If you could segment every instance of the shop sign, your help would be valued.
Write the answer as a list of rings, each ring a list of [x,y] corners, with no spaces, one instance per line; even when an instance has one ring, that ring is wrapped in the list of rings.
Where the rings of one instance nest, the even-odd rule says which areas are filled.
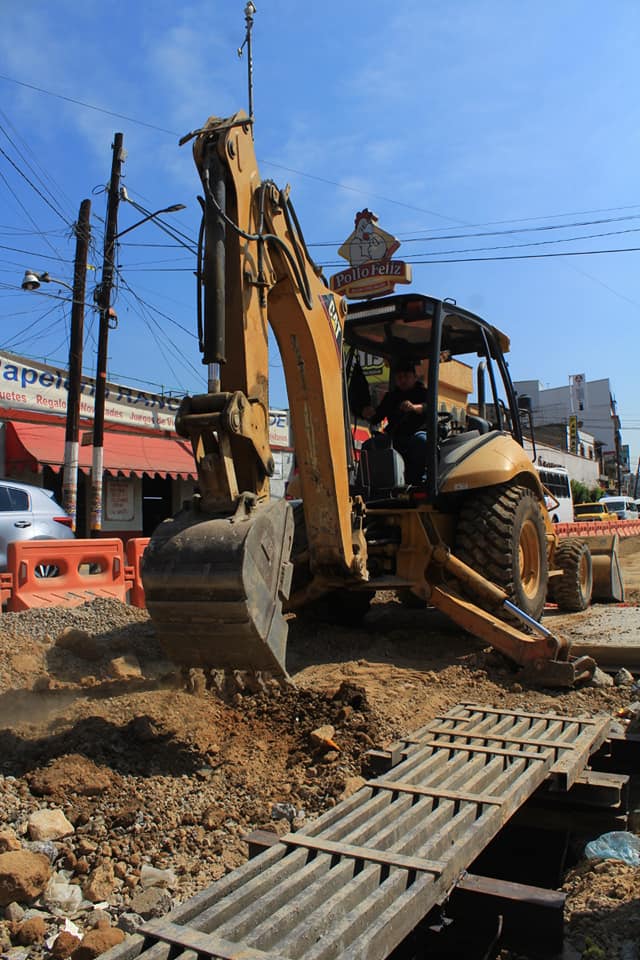
[[[289,419],[289,410],[269,409],[269,442],[271,447],[291,447]]]
[[[66,415],[68,395],[68,377],[66,369],[41,364],[0,350],[0,408]],[[175,418],[179,405],[179,399],[145,392],[129,387],[108,383],[106,391],[105,414],[106,421],[164,431],[175,429]],[[83,378],[81,383],[80,402],[80,418],[92,420],[94,412],[95,383],[93,379]]]
[[[399,240],[377,226],[378,217],[366,208],[356,214],[354,230],[338,250],[339,255],[349,262],[351,268],[338,272],[329,278],[329,285],[332,290],[352,299],[383,295],[393,292],[397,283],[408,284],[412,279],[411,266],[403,261],[391,259],[393,254],[401,245]]]
[[[104,482],[106,487],[105,510],[105,519],[112,521],[133,521],[135,514],[134,491],[134,482],[129,479],[109,479]]]

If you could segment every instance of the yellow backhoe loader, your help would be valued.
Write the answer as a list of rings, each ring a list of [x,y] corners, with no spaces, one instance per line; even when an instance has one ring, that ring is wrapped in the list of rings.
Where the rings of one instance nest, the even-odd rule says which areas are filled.
[[[286,675],[287,612],[324,601],[329,613],[350,622],[364,616],[377,590],[394,590],[404,602],[435,606],[466,630],[492,645],[540,681],[565,686],[594,672],[592,659],[571,660],[567,643],[539,623],[550,582],[559,603],[574,610],[586,607],[592,590],[589,549],[580,541],[557,541],[544,504],[544,490],[522,443],[521,411],[504,358],[510,343],[496,328],[450,301],[411,293],[349,304],[330,290],[309,255],[287,191],[260,179],[254,152],[252,122],[242,112],[228,119],[211,118],[194,136],[194,155],[204,192],[198,276],[202,288],[197,323],[203,360],[208,368],[208,393],[183,399],[175,429],[191,441],[198,474],[199,491],[177,516],[155,530],[143,559],[142,574],[149,613],[171,657],[185,666]],[[356,450],[353,423],[365,400],[357,357],[365,353],[381,357],[393,375],[395,365],[410,360],[420,365],[430,397],[423,422],[427,437],[424,482],[407,485],[402,459],[382,432]],[[274,468],[268,433],[268,328],[276,338],[285,375],[299,475],[300,501],[270,498],[269,480]],[[475,401],[447,406],[442,397],[449,370],[470,370],[475,363]]]

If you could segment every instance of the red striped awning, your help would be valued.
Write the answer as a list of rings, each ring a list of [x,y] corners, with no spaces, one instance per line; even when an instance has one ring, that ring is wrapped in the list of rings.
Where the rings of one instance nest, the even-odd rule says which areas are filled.
[[[115,476],[154,476],[195,480],[197,475],[190,444],[178,438],[134,435],[105,430],[104,439],[104,471]],[[23,469],[40,472],[43,465],[47,465],[58,473],[64,465],[65,427],[43,423],[11,422],[7,421],[5,452],[7,472]],[[86,474],[90,474],[93,452],[91,445],[79,447],[79,469]]]

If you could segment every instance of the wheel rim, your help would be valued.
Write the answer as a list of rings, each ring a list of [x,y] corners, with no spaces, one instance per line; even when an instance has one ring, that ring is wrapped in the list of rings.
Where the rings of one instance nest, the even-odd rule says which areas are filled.
[[[540,549],[537,529],[533,521],[526,521],[522,527],[519,542],[519,555],[520,579],[524,593],[529,598],[535,597],[540,587]]]
[[[581,557],[578,572],[579,581],[581,592],[585,595],[588,591],[590,575],[588,554],[584,552]]]

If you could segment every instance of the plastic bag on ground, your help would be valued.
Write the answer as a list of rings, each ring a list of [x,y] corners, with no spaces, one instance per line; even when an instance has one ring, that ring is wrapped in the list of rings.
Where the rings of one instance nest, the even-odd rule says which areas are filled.
[[[633,833],[622,831],[613,831],[602,835],[597,839],[587,843],[584,853],[586,858],[590,860],[611,859],[621,860],[627,864],[635,867],[640,866],[640,839]]]

